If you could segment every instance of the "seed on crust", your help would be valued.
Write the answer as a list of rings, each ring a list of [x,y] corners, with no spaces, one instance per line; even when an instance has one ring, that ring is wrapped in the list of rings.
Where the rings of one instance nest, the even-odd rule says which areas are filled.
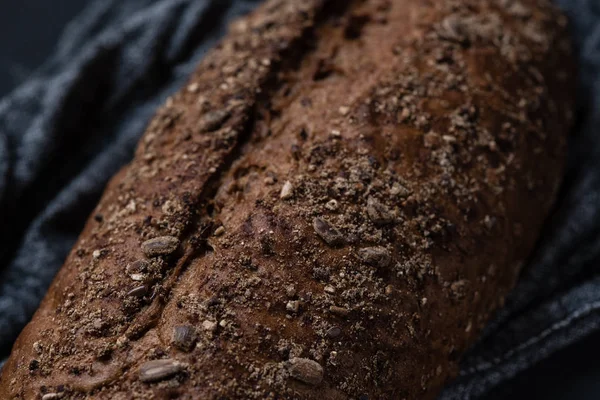
[[[318,217],[313,220],[313,227],[318,236],[325,241],[328,245],[333,246],[338,246],[344,244],[344,239],[341,233],[338,229],[334,227],[326,221]]]
[[[366,263],[372,266],[379,268],[384,268],[390,265],[391,261],[391,257],[390,253],[386,248],[382,247],[370,247],[366,248],[360,249],[358,253],[360,258]]]
[[[176,251],[179,246],[180,242],[176,237],[170,236],[164,236],[160,237],[157,237],[146,241],[142,243],[142,250],[147,257],[151,257],[164,256],[169,255]]]
[[[172,339],[173,345],[180,349],[180,350],[188,352],[192,350],[195,344],[197,336],[195,330],[192,326],[186,325],[181,325],[173,327],[173,335]]]
[[[312,360],[304,358],[299,358],[295,357],[288,361],[288,371],[293,378],[305,383],[312,385],[318,385],[322,382],[324,373],[322,366],[318,363]]]
[[[142,285],[137,287],[136,287],[128,292],[127,294],[128,296],[137,297],[141,297],[145,296],[148,292],[148,288],[146,285]]]
[[[183,369],[183,365],[179,362],[171,359],[161,359],[159,360],[154,360],[144,363],[139,370],[139,379],[143,382],[156,382],[170,378],[178,373]]]
[[[130,278],[135,281],[144,281],[146,277],[146,273],[150,267],[150,263],[144,260],[138,260],[126,266],[126,271]]]
[[[217,130],[221,128],[225,122],[229,119],[231,115],[230,111],[224,109],[222,110],[217,110],[207,113],[203,118],[201,124],[201,131],[206,132],[212,132]]]
[[[370,197],[367,202],[367,214],[369,218],[374,224],[379,225],[385,225],[394,222],[394,216],[387,206],[376,199],[372,197]]]
[[[130,274],[142,273],[146,272],[150,265],[148,261],[144,260],[137,260],[127,266],[126,271]]]
[[[346,308],[333,305],[334,306],[330,306],[330,312],[336,315],[344,317],[348,316],[350,314],[350,310]]]
[[[341,335],[341,328],[336,326],[334,326],[327,330],[326,335],[330,338],[335,338]]]

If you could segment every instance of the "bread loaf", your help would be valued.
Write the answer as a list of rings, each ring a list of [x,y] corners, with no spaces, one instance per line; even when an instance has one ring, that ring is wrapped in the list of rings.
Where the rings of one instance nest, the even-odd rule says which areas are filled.
[[[30,324],[22,332],[0,377],[0,399],[433,399],[455,373],[460,358],[510,289],[533,246],[553,202],[562,172],[566,138],[572,119],[574,77],[565,18],[546,0],[286,0],[269,0],[250,16],[235,23],[219,46],[206,56],[185,88],[168,100],[150,123],[131,164],[114,177]]]

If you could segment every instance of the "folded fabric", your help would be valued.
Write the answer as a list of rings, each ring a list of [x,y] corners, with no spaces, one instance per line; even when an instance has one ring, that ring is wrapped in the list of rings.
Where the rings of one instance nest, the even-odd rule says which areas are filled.
[[[95,0],[68,26],[53,55],[32,77],[0,102],[0,314],[0,358],[6,358],[17,335],[30,318],[98,200],[108,179],[131,158],[136,143],[157,107],[183,84],[202,56],[224,32],[231,19],[252,9],[261,0]],[[554,216],[549,221],[536,252],[506,304],[465,359],[460,376],[442,395],[443,400],[480,398],[492,388],[561,348],[600,328],[600,276],[596,275],[595,263],[600,253],[600,137],[594,133],[600,122],[600,5],[596,0],[556,0],[572,18],[573,33],[581,64],[581,80],[579,100],[579,125],[571,139],[569,169]]]

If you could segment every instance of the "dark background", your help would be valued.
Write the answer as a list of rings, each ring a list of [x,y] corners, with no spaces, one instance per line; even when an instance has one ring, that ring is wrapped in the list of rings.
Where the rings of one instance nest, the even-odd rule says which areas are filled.
[[[48,57],[66,24],[89,3],[89,0],[1,0],[0,5],[0,97],[2,97],[24,79]]]
[[[65,24],[86,6],[89,0],[4,0],[0,6],[0,99],[24,80],[51,54],[54,44],[60,36]],[[556,354],[528,372],[521,374],[511,382],[500,387],[488,398],[495,400],[508,398],[517,399],[578,400],[600,400],[600,336],[594,335]]]

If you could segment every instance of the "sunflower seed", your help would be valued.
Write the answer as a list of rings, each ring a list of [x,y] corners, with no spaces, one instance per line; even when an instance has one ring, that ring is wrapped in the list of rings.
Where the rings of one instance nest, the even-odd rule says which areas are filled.
[[[148,269],[150,265],[147,261],[143,260],[138,260],[126,266],[126,271],[129,275],[132,280],[137,281],[143,281],[145,278],[145,273]]]
[[[288,370],[291,376],[296,379],[305,383],[313,385],[318,385],[322,382],[324,373],[322,366],[318,363],[312,360],[304,358],[293,358],[288,361]]]
[[[179,373],[182,369],[182,364],[172,359],[161,359],[147,362],[142,365],[139,370],[139,379],[143,382],[154,382],[167,379]]]
[[[338,246],[344,244],[344,239],[340,231],[336,228],[331,225],[323,219],[317,217],[313,221],[313,227],[318,236],[325,241],[328,245],[333,246]]]
[[[366,263],[372,266],[380,268],[384,268],[390,265],[391,261],[391,257],[390,253],[386,248],[382,247],[367,247],[369,248],[360,249],[358,253],[360,258]]]
[[[146,272],[150,265],[147,261],[143,260],[137,260],[127,266],[126,270],[129,274],[133,274]]]
[[[331,327],[331,328],[327,330],[326,335],[330,338],[335,338],[341,335],[341,328],[340,328],[336,326],[335,327]]]
[[[225,122],[229,119],[231,115],[230,111],[224,109],[222,110],[217,110],[207,113],[202,120],[201,125],[201,131],[206,132],[212,132],[217,130],[221,128]]]
[[[337,306],[333,305],[335,306],[330,306],[330,312],[339,316],[345,317],[349,315],[350,312],[351,311],[346,308],[341,307]]]
[[[180,242],[176,237],[170,236],[163,236],[161,237],[157,237],[146,241],[142,243],[142,250],[147,257],[165,256],[170,254],[176,251],[179,246]]]
[[[193,327],[188,325],[182,325],[174,327],[173,332],[173,339],[172,341],[175,346],[181,350],[188,352],[192,350],[196,341],[196,335],[195,331]]]
[[[378,200],[370,196],[367,203],[367,213],[372,222],[378,225],[385,225],[390,223],[394,221],[394,216],[387,206],[382,203]]]
[[[148,289],[147,286],[143,285],[130,290],[127,294],[129,296],[138,297],[142,297],[146,295],[148,293]]]

